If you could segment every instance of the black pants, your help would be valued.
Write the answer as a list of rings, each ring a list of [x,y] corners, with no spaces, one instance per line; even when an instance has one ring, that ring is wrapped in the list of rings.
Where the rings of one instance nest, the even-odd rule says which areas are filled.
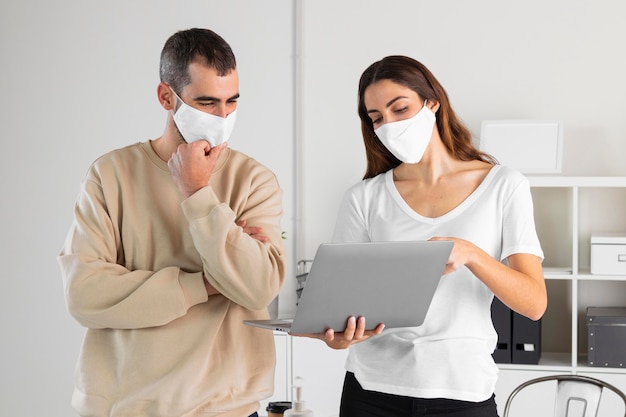
[[[438,417],[498,417],[496,405],[494,396],[483,402],[472,402],[439,398],[433,399],[414,398],[364,390],[356,379],[353,373],[348,372],[345,377],[340,407],[340,417]]]

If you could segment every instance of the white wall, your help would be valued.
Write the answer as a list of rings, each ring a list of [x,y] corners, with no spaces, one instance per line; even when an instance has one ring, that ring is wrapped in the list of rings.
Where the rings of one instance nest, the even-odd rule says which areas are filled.
[[[0,293],[0,320],[2,324],[2,342],[0,346],[0,416],[75,416],[69,405],[73,387],[73,371],[84,331],[65,310],[61,276],[56,258],[70,225],[73,206],[80,181],[93,160],[106,151],[132,143],[158,137],[163,130],[166,115],[157,100],[159,54],[166,39],[177,30],[196,26],[213,28],[230,43],[237,57],[240,77],[240,94],[238,121],[230,145],[254,157],[274,170],[285,192],[283,225],[288,238],[293,236],[293,70],[292,3],[287,1],[260,2],[247,0],[174,2],[163,0],[116,1],[98,2],[76,0],[40,1],[6,0],[0,3],[0,38],[2,109],[0,116],[4,154],[0,169],[2,200],[0,216],[2,240],[3,289]]]
[[[563,175],[626,175],[626,109],[623,98],[626,93],[626,56],[624,52],[626,3],[619,0],[592,2],[580,0],[531,0],[523,2],[504,2],[497,0],[447,1],[399,0],[385,3],[374,0],[343,1],[317,0],[304,3],[304,57],[305,81],[303,94],[304,130],[303,253],[311,257],[319,243],[330,239],[338,203],[344,190],[363,176],[365,165],[359,120],[356,112],[358,79],[366,67],[385,56],[395,54],[409,55],[427,65],[447,90],[454,108],[478,139],[482,119],[555,119],[564,121]]]
[[[73,383],[73,369],[83,331],[65,312],[60,272],[55,259],[71,220],[71,212],[80,179],[93,159],[110,149],[160,135],[166,117],[156,101],[155,91],[158,80],[158,55],[165,39],[176,30],[196,26],[212,27],[230,42],[238,58],[241,82],[240,114],[232,145],[253,155],[274,170],[286,192],[285,223],[292,260],[311,257],[320,242],[329,241],[339,200],[346,187],[359,180],[365,167],[356,108],[356,91],[359,75],[371,62],[390,54],[407,54],[425,63],[445,86],[457,111],[477,136],[482,119],[513,118],[557,118],[565,121],[564,175],[626,175],[623,157],[626,152],[625,82],[626,58],[622,52],[626,29],[622,22],[626,7],[622,1],[534,0],[513,4],[496,0],[454,1],[395,0],[385,3],[369,0],[319,0],[304,2],[302,23],[302,159],[296,164],[293,158],[292,0],[184,1],[149,0],[94,2],[59,0],[55,2],[6,0],[0,3],[0,39],[2,108],[0,122],[3,131],[4,159],[0,165],[2,249],[1,254],[5,284],[0,297],[1,324],[4,331],[1,348],[0,415],[23,416],[39,415],[72,416],[69,404]],[[302,171],[302,233],[299,238],[292,233],[297,215],[292,199],[294,192],[294,166]],[[293,245],[297,238],[303,243],[296,254]]]

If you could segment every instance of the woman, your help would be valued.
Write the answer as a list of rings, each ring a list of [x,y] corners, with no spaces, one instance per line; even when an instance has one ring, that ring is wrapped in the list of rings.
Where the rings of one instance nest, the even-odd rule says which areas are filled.
[[[496,160],[474,148],[470,133],[452,110],[445,90],[425,66],[409,57],[389,56],[367,67],[360,80],[358,109],[367,157],[367,171],[363,180],[347,191],[339,211],[333,241],[452,240],[454,247],[425,321],[420,327],[383,330],[383,324],[369,331],[364,318],[350,318],[344,333],[329,331],[317,336],[334,348],[350,348],[341,404],[341,416],[497,416],[494,390],[498,370],[491,356],[498,339],[489,314],[494,294],[514,311],[536,321],[542,316],[547,306],[547,296],[541,264],[543,255],[535,230],[531,195],[527,179],[515,170],[496,164]]]

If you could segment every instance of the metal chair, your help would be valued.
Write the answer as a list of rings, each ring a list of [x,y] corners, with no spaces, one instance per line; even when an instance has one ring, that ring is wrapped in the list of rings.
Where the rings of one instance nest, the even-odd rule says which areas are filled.
[[[503,417],[508,417],[511,404],[515,396],[523,389],[531,385],[547,381],[557,381],[554,417],[596,417],[599,409],[600,399],[603,389],[608,389],[614,392],[623,400],[624,406],[624,416],[626,417],[626,395],[616,387],[603,381],[589,377],[574,375],[554,375],[530,380],[519,385],[509,396],[505,405],[504,413]],[[576,401],[577,409],[582,408],[582,415],[578,416],[574,416],[570,415],[570,408]]]

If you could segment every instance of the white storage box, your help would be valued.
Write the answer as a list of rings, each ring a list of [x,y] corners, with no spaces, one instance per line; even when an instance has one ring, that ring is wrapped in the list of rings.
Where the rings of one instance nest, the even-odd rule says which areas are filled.
[[[592,274],[615,275],[626,275],[626,233],[618,235],[591,235],[591,245],[590,268]]]

